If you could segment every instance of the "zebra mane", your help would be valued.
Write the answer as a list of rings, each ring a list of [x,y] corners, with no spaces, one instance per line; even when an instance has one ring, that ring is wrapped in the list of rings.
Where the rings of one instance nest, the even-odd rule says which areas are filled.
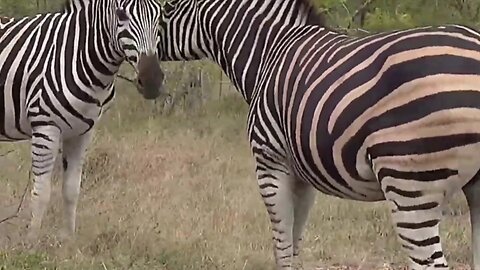
[[[309,0],[295,0],[293,1],[298,1],[303,8],[304,8],[307,15],[307,24],[323,26],[327,26],[325,14],[318,11]]]

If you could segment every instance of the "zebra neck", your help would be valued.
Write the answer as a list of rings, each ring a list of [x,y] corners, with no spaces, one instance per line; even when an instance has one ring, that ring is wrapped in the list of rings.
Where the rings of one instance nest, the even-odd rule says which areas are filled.
[[[255,90],[261,82],[261,76],[266,72],[271,72],[266,69],[269,60],[276,54],[282,45],[282,40],[288,39],[292,29],[306,24],[323,23],[322,19],[313,12],[312,8],[306,0],[259,0],[255,1],[247,0],[232,0],[220,8],[224,10],[220,24],[225,24],[212,29],[214,42],[221,52],[214,60],[219,64],[249,104],[252,100]],[[205,20],[211,20],[206,15]]]
[[[98,0],[94,1],[82,0],[76,0],[72,2],[81,2],[83,6],[75,5],[71,12],[74,20],[76,20],[74,32],[75,39],[72,58],[74,61],[74,69],[80,79],[88,86],[100,95],[104,95],[105,90],[111,89],[114,80],[114,76],[118,71],[124,59],[124,55],[120,51],[116,42],[115,35],[112,31],[115,23],[112,8],[108,5],[108,1]]]
[[[165,10],[163,26],[162,41],[159,45],[163,60],[194,60],[206,57],[215,62],[220,66],[247,102],[250,103],[255,90],[259,86],[263,72],[269,72],[269,62],[278,52],[292,33],[299,27],[309,25],[324,25],[323,17],[315,13],[313,8],[307,0],[205,0],[201,1],[193,0],[186,0],[182,1],[175,1]]]

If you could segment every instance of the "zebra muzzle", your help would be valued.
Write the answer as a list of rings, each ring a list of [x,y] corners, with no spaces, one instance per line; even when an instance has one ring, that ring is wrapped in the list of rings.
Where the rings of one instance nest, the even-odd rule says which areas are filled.
[[[147,55],[143,54],[139,57],[138,66],[137,64],[138,74],[136,82],[137,84],[137,90],[142,94],[145,99],[154,99],[160,96],[164,92],[163,85],[164,78],[164,74],[160,66],[157,55]]]

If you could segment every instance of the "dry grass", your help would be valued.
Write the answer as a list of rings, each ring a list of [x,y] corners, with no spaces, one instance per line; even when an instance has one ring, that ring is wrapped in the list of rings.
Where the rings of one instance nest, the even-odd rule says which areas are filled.
[[[60,181],[56,181],[50,209],[44,224],[44,238],[35,250],[26,250],[19,242],[27,219],[21,218],[0,226],[0,269],[166,269],[170,270],[191,269],[272,269],[273,262],[268,218],[257,190],[251,158],[244,129],[246,116],[245,106],[236,98],[230,98],[213,104],[195,116],[151,117],[148,104],[130,93],[121,93],[114,107],[104,118],[89,152],[78,213],[79,224],[76,242],[62,245],[55,239],[61,219]],[[341,200],[319,195],[311,216],[304,245],[303,258],[305,269],[328,266],[332,269],[386,269],[403,263],[383,204],[369,204]],[[0,199],[1,205],[0,218],[14,208],[27,180],[29,144],[2,144],[0,151],[14,149],[13,153],[0,159]],[[448,218],[442,229],[449,259],[458,266],[468,263],[470,257],[469,224],[467,214]],[[466,213],[463,199],[459,198],[452,207]]]

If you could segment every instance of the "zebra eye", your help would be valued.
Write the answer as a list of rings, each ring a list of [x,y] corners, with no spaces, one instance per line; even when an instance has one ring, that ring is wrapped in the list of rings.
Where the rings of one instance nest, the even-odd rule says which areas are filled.
[[[120,21],[128,21],[129,19],[129,18],[125,10],[120,8],[116,10],[116,14]]]

